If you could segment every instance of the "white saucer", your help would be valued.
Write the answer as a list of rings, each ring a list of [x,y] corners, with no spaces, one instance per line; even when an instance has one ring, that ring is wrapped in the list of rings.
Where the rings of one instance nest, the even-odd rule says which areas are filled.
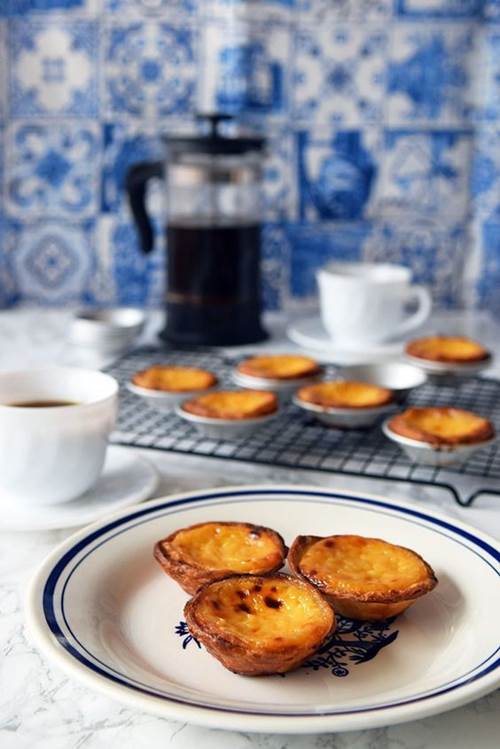
[[[336,344],[329,336],[324,327],[318,314],[293,323],[287,330],[288,338],[298,345],[315,352],[321,352],[323,361],[330,361],[337,364],[358,364],[379,361],[400,356],[403,352],[403,341],[375,344],[360,344],[359,349],[349,349]]]
[[[109,513],[147,499],[153,494],[158,484],[158,473],[151,463],[129,448],[109,446],[103,471],[96,484],[84,494],[71,502],[36,507],[30,506],[15,505],[0,495],[0,530],[28,531],[61,529],[84,525],[97,520]]]

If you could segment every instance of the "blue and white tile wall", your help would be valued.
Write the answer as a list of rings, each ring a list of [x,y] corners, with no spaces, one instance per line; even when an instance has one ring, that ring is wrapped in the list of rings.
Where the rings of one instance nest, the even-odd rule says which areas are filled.
[[[163,296],[165,251],[159,230],[164,220],[160,185],[148,195],[157,226],[158,247],[148,259],[140,255],[123,191],[124,176],[130,163],[160,156],[159,133],[180,128],[199,109],[224,109],[267,129],[270,153],[265,171],[263,258],[265,302],[270,309],[309,304],[315,295],[314,270],[332,258],[387,260],[411,265],[416,280],[431,284],[437,303],[444,305],[483,305],[500,315],[500,0],[0,0],[0,307],[18,302],[159,305]]]

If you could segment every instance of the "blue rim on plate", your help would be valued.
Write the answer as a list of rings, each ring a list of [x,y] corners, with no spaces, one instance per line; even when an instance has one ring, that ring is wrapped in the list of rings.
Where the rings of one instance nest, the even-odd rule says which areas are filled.
[[[132,690],[147,698],[153,698],[210,713],[228,713],[242,717],[264,717],[289,721],[293,725],[300,719],[312,718],[317,720],[385,711],[436,699],[476,682],[484,681],[486,676],[500,669],[499,647],[471,669],[450,681],[424,693],[418,693],[406,699],[353,708],[284,712],[228,707],[192,699],[183,699],[166,691],[156,690],[123,674],[101,661],[81,644],[69,625],[65,610],[65,593],[68,582],[82,561],[95,550],[131,528],[162,516],[179,512],[187,506],[209,501],[213,505],[230,501],[246,502],[267,501],[261,495],[271,496],[274,501],[287,501],[290,497],[330,504],[334,502],[352,504],[358,508],[376,509],[379,513],[402,517],[406,522],[426,527],[432,526],[433,531],[467,548],[500,576],[500,550],[487,538],[460,523],[456,524],[437,514],[429,514],[409,505],[395,504],[373,496],[330,491],[313,487],[309,488],[291,487],[275,487],[229,488],[181,495],[176,499],[158,500],[146,506],[120,513],[116,519],[79,533],[74,543],[70,540],[64,544],[66,550],[58,555],[56,551],[49,561],[56,557],[43,579],[41,610],[45,624],[57,641],[57,647],[95,675],[115,684],[122,690]],[[478,688],[470,700],[496,687],[494,682],[484,689]],[[214,721],[197,718],[193,722],[215,725]],[[64,583],[56,596],[56,586],[63,578]],[[61,626],[61,620],[73,641],[69,640]],[[453,707],[468,700],[455,700],[449,707]],[[39,575],[32,584],[32,592],[40,581]],[[428,709],[424,714],[438,713],[440,709]],[[32,599],[27,608],[32,607],[38,603]],[[380,720],[369,725],[381,725]]]

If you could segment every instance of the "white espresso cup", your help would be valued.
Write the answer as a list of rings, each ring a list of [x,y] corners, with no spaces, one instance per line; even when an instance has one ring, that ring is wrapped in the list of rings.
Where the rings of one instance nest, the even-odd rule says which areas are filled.
[[[71,500],[82,494],[96,482],[103,468],[109,435],[114,425],[117,407],[118,384],[114,378],[98,371],[63,367],[0,373],[0,499],[38,505],[60,503]],[[66,401],[70,405],[23,405]]]
[[[333,262],[317,272],[321,316],[324,327],[336,344],[351,348],[367,343],[378,343],[403,336],[421,325],[429,316],[432,306],[431,295],[426,287],[411,284],[411,272],[407,267],[393,264],[354,262]],[[414,312],[409,312],[409,306],[415,307]]]

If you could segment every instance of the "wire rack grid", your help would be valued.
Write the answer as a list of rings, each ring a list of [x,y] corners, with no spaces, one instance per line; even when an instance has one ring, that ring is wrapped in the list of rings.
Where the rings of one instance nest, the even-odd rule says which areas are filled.
[[[120,381],[120,404],[117,426],[111,437],[112,443],[211,457],[314,470],[440,487],[448,490],[460,505],[468,506],[480,495],[486,493],[500,495],[500,447],[496,444],[475,453],[464,464],[443,468],[413,464],[397,446],[385,438],[378,426],[365,430],[342,430],[325,427],[292,404],[282,406],[279,416],[253,434],[241,440],[215,440],[204,437],[193,427],[172,413],[158,411],[146,404],[143,399],[127,391],[125,385],[134,372],[160,362],[208,369],[217,375],[222,386],[234,386],[230,376],[236,360],[212,351],[203,352],[169,351],[154,349],[141,349],[126,355],[106,370]],[[472,378],[460,384],[426,384],[410,393],[401,406],[416,405],[450,405],[473,410],[491,419],[500,429],[500,381],[484,378]],[[336,368],[327,366],[327,374],[333,374]]]

